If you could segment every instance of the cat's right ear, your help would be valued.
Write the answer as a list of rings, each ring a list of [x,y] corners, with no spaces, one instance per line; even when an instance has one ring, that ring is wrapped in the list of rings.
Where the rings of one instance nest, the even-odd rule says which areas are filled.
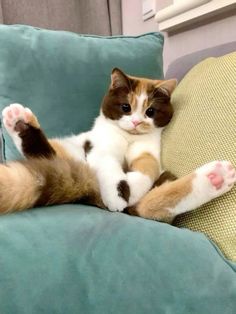
[[[111,83],[110,87],[111,89],[122,88],[129,88],[130,82],[129,84],[129,79],[127,75],[119,69],[118,68],[114,68],[112,71],[111,76]]]

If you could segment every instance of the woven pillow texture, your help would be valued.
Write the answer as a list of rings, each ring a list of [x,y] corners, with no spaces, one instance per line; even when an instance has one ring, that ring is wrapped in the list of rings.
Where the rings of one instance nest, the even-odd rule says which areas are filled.
[[[163,133],[163,150],[162,154],[163,166],[179,177],[180,177],[192,171],[199,166],[212,160],[230,160],[236,167],[236,70],[236,52],[217,58],[210,58],[206,59],[192,68],[179,84],[172,96],[172,102],[174,107],[175,113],[172,121]],[[197,210],[180,215],[175,221],[175,225],[179,227],[184,227],[203,232],[218,245],[227,257],[236,261],[236,186],[230,192],[206,204]]]

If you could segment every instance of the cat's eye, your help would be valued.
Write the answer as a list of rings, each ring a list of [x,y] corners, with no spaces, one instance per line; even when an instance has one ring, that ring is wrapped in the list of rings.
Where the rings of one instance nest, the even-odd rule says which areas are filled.
[[[153,117],[155,112],[154,108],[151,107],[146,110],[146,115],[151,118],[152,117]]]
[[[125,103],[121,105],[122,109],[125,113],[129,113],[131,110],[131,106],[127,103]]]

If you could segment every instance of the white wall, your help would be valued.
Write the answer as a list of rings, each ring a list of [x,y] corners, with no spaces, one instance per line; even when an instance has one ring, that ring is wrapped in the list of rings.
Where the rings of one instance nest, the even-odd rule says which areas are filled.
[[[154,18],[152,18],[146,21],[143,21],[142,16],[142,0],[122,0],[122,9],[123,29],[123,33],[126,35],[138,35],[142,33],[156,31],[158,31],[158,26],[156,22],[155,23]],[[172,0],[157,0],[157,9],[160,10],[166,6],[170,5],[172,2]]]
[[[164,69],[166,70],[169,64],[174,60],[179,57],[192,52],[217,45],[233,41],[236,41],[236,15],[232,16],[217,17],[213,21],[209,20],[207,24],[206,21],[204,25],[192,27],[191,29],[171,35],[171,36],[165,33],[164,60]],[[142,21],[142,0],[122,0],[123,35],[136,35],[152,31],[158,31],[158,24],[152,18],[147,21]],[[169,5],[174,1],[171,0],[157,0],[157,9],[159,10]]]

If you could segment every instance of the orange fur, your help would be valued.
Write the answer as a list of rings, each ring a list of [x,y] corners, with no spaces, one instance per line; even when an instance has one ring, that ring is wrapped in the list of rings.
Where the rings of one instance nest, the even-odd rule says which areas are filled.
[[[67,159],[71,159],[71,156],[70,155],[61,144],[59,140],[53,139],[49,139],[48,141],[55,151],[57,156],[61,157],[59,158]]]
[[[34,114],[31,115],[27,118],[29,118],[28,123],[34,127],[36,128],[40,128],[40,125],[37,118]]]
[[[36,178],[34,174],[29,171],[24,165],[18,162],[13,162],[6,165],[0,165],[0,212],[5,213],[14,210],[20,211],[33,206],[39,196],[39,191],[38,187],[44,179],[40,177],[40,175]]]
[[[99,186],[95,175],[88,165],[74,160],[70,154],[56,138],[48,140],[40,128],[36,115],[29,115],[27,122],[19,121],[16,126],[16,130],[24,140],[23,151],[28,160],[20,162],[10,163],[6,166],[0,166],[0,195],[1,205],[0,212],[26,209],[30,207],[81,201],[104,208],[104,204],[101,199]],[[142,110],[144,115],[149,106],[155,106],[154,124],[158,127],[162,127],[168,123],[172,116],[172,108],[169,97],[176,83],[174,80],[167,81],[153,80],[128,76],[117,69],[112,72],[111,92],[104,97],[102,108],[103,114],[113,120],[118,118],[122,113],[113,105],[118,99],[122,103],[128,101],[134,110],[137,106],[137,96],[144,93],[148,96],[144,101]],[[165,219],[168,206],[181,198],[187,190],[187,182],[184,186],[181,180],[177,185],[177,190],[167,185],[151,191],[140,201],[135,209],[135,213],[145,218]],[[159,162],[149,153],[144,153],[133,161],[126,171],[138,171],[150,177],[153,182],[157,180],[160,175]],[[127,183],[123,179],[118,187],[118,191],[122,197],[128,201],[130,191]],[[92,148],[92,144],[87,141],[84,145],[85,156]],[[148,131],[150,123],[142,122],[142,129]],[[39,141],[34,141],[36,135]],[[116,88],[122,92],[117,92]]]
[[[0,165],[0,212],[5,213],[13,211],[19,211],[37,206],[67,203],[81,201],[93,205],[104,207],[100,195],[98,183],[94,174],[89,167],[82,163],[76,162],[72,160],[65,160],[61,158],[55,157],[50,159],[30,159],[26,161],[18,162],[11,162],[6,165]]]
[[[192,190],[192,181],[194,177],[194,174],[191,174],[172,182],[164,183],[163,185],[154,188],[143,197],[136,207],[130,209],[131,213],[145,218],[170,222],[173,220],[174,216],[168,209],[176,206],[181,200],[183,198],[189,194]]]
[[[149,176],[153,182],[157,180],[160,175],[160,168],[158,163],[156,159],[149,153],[143,153],[143,154],[134,160],[132,162],[129,168],[130,171],[138,171],[143,173],[144,174]]]

